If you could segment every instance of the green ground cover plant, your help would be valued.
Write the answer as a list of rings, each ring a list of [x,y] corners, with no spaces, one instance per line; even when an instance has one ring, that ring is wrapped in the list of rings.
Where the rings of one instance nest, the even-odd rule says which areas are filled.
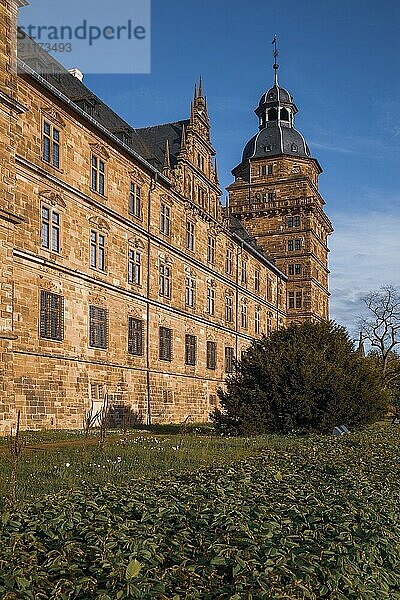
[[[311,435],[301,438],[275,437],[257,454],[229,464],[209,465],[193,472],[173,473],[154,479],[85,487],[47,496],[3,512],[0,533],[0,596],[3,600],[80,599],[117,600],[127,598],[158,599],[300,599],[375,600],[400,598],[399,545],[400,541],[399,490],[398,473],[400,428],[385,423],[340,437]]]

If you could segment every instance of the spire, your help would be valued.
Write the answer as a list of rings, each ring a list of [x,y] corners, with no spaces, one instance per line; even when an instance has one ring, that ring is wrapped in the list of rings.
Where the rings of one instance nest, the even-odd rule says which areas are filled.
[[[274,71],[274,85],[278,87],[278,72],[279,66],[277,62],[277,58],[279,53],[277,49],[277,37],[275,33],[273,40],[272,41],[272,45],[274,46],[274,50],[273,54],[274,58],[274,63],[273,67]]]
[[[197,89],[197,83],[195,83],[194,90],[194,100],[195,102],[198,96]]]
[[[358,346],[357,350],[356,351],[360,356],[364,357],[365,355],[364,341],[363,340],[362,331],[360,331]]]
[[[202,76],[200,76],[199,87],[198,97],[203,97],[203,85]]]
[[[171,167],[170,158],[170,156],[169,143],[167,138],[165,148],[165,153],[163,169],[164,174],[168,174],[169,171]]]
[[[190,123],[193,124],[194,122],[194,104],[192,101],[191,105],[190,116]]]
[[[184,151],[186,147],[186,134],[185,125],[183,124],[182,128],[181,143],[180,147],[180,151]]]
[[[219,182],[218,175],[218,171],[217,160],[215,157],[214,164],[214,172],[215,180],[218,185]]]

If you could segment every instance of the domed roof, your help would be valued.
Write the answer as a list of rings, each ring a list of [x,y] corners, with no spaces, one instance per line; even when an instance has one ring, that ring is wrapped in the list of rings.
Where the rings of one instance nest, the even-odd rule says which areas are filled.
[[[276,84],[262,95],[258,106],[261,107],[267,104],[284,103],[293,103],[293,99],[289,92],[285,89]]]
[[[258,158],[275,156],[283,154],[288,155],[302,157],[311,157],[310,151],[302,135],[292,127],[288,127],[280,124],[269,124],[250,139],[246,145],[243,152],[242,162],[252,158]]]

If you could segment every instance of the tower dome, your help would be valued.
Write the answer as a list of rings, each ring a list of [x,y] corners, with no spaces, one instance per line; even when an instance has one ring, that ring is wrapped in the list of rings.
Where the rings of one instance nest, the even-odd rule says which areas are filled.
[[[252,158],[265,158],[284,154],[285,155],[296,156],[304,158],[311,158],[310,150],[303,136],[294,126],[294,118],[298,110],[290,93],[278,84],[278,65],[275,60],[274,68],[275,74],[274,85],[263,94],[255,111],[259,121],[259,132],[252,137],[246,144],[242,157],[242,163]],[[278,54],[275,50],[275,59]]]

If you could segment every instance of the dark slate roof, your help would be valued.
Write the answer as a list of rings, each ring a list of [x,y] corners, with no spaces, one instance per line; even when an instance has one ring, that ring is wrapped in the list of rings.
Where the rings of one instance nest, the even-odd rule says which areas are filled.
[[[229,218],[229,230],[240,238],[249,245],[260,254],[264,255],[264,251],[257,243],[254,237],[250,235],[250,234],[242,223],[239,219],[235,217],[230,215]]]
[[[180,150],[183,126],[187,127],[189,124],[189,119],[176,122],[142,128],[136,130],[141,137],[145,144],[156,158],[156,167],[161,170],[164,165],[166,143],[168,139],[169,146],[171,167],[174,167],[177,161],[177,156]]]
[[[30,67],[74,103],[88,112],[99,124],[118,137],[142,157],[156,167],[157,159],[138,133],[136,129],[126,122],[109,107],[77,78],[72,75],[49,54],[39,47],[35,41],[27,36],[18,40],[18,58]]]
[[[292,127],[275,122],[271,122],[250,139],[246,145],[243,153],[242,162],[252,158],[270,157],[283,154],[302,157],[311,157],[310,151],[301,133],[300,133]]]
[[[260,107],[266,104],[277,102],[282,104],[289,103],[293,103],[293,99],[290,93],[285,89],[277,85],[275,85],[262,95],[260,99],[259,106]]]

